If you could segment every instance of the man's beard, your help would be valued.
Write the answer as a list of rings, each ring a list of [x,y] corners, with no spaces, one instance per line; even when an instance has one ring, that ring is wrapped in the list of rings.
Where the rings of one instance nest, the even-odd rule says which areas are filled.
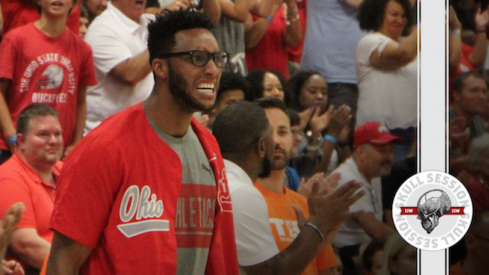
[[[169,64],[169,88],[171,93],[175,99],[178,105],[184,110],[189,112],[202,111],[209,111],[214,106],[207,107],[202,104],[196,100],[191,96],[187,90],[187,84],[185,80],[182,75],[174,69],[170,62]]]
[[[386,176],[390,174],[392,166],[392,162],[384,162],[386,163],[382,163],[380,167],[380,173],[379,171],[380,176]]]
[[[267,157],[265,157],[262,161],[262,170],[260,174],[257,176],[260,178],[266,178],[270,176],[272,169],[272,161]]]
[[[274,170],[279,170],[284,169],[287,165],[289,161],[289,155],[285,150],[281,150],[281,151],[283,154],[283,158],[279,159],[275,159],[272,161],[272,165],[271,169]]]

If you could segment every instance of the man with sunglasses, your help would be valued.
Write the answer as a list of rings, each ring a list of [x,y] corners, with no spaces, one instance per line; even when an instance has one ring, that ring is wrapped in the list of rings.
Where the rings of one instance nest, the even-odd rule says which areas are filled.
[[[48,274],[74,274],[80,270],[83,274],[239,274],[238,269],[231,204],[224,166],[218,145],[211,133],[193,118],[193,113],[213,108],[222,68],[227,64],[229,54],[220,51],[216,40],[209,30],[212,26],[209,18],[201,13],[181,10],[162,12],[148,27],[149,32],[148,45],[151,65],[155,79],[155,87],[147,100],[111,117],[85,137],[65,164],[51,225],[55,232],[51,254],[48,263]]]
[[[395,231],[383,222],[383,210],[382,205],[380,176],[385,176],[389,174],[393,163],[393,144],[402,142],[400,138],[391,134],[387,128],[379,122],[367,122],[357,128],[353,135],[354,149],[352,156],[331,173],[338,173],[342,176],[337,186],[341,186],[347,182],[353,180],[364,183],[362,189],[366,190],[366,195],[350,207],[350,211],[356,211],[362,209],[365,211],[356,218],[344,222],[341,227],[338,234],[333,241],[334,245],[339,248],[341,259],[347,272],[356,267],[353,264],[353,257],[357,256],[359,252],[359,248],[362,243],[367,243],[373,239],[386,238]]]

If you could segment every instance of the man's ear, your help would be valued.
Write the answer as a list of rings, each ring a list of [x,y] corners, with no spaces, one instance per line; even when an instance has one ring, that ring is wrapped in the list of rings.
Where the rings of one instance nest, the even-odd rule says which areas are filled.
[[[25,141],[25,137],[24,135],[19,133],[18,135],[17,133],[17,142],[16,140],[18,148],[20,148],[24,146]]]
[[[151,65],[153,72],[158,78],[163,79],[168,79],[169,68],[168,61],[167,59],[162,59],[156,58],[152,61]]]

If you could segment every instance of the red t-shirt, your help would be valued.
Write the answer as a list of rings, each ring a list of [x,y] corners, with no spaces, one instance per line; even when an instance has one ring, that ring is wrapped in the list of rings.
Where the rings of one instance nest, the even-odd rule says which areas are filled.
[[[18,202],[22,202],[25,206],[25,210],[22,215],[19,223],[16,228],[32,228],[36,229],[38,235],[45,240],[51,243],[53,236],[53,232],[49,227],[55,196],[55,188],[51,185],[43,182],[37,173],[33,170],[15,153],[7,162],[0,166],[0,188],[1,192],[0,201],[0,218],[4,215],[10,206]],[[62,165],[59,161],[53,168],[53,174],[57,177],[59,173]],[[12,258],[21,261],[12,255],[8,255],[8,258]]]
[[[449,93],[450,97],[449,98],[449,103],[451,104],[453,100],[452,95],[452,89],[451,89],[454,79],[459,75],[465,72],[471,72],[475,70],[474,66],[472,64],[468,58],[473,52],[473,47],[470,46],[464,43],[462,43],[462,51],[460,63],[458,67],[455,70],[450,73],[449,78],[449,88],[450,86]]]
[[[15,126],[18,117],[24,108],[33,103],[44,103],[56,109],[59,113],[59,119],[63,132],[64,145],[67,146],[71,144],[75,127],[78,95],[78,86],[95,86],[97,82],[91,49],[89,45],[67,29],[58,37],[49,37],[31,23],[10,32],[4,37],[0,46],[0,78],[10,79],[12,82],[5,96],[11,117]],[[0,149],[8,149],[2,135],[0,135]]]
[[[307,13],[306,9],[307,5],[307,0],[297,0],[296,2],[297,4],[299,16],[299,20],[301,25],[301,28],[303,35],[302,39],[298,42],[296,46],[292,47],[287,46],[288,58],[292,61],[300,64],[303,50],[304,40],[306,29],[306,23]]]
[[[60,179],[51,225],[54,230],[86,246],[93,248],[91,255],[82,268],[82,274],[175,274],[177,265],[177,249],[174,223],[178,198],[180,194],[182,175],[182,166],[178,156],[157,134],[151,127],[142,109],[142,104],[138,104],[111,117],[89,133],[75,148],[66,160]],[[217,144],[211,134],[194,120],[192,125],[205,151],[216,178],[217,203],[210,250],[206,268],[206,274],[239,274],[234,234],[232,212],[222,158]]]
[[[273,22],[269,24],[269,26],[265,34],[257,45],[251,49],[246,49],[246,60],[249,72],[255,69],[275,70],[278,71],[288,79],[289,75],[288,70],[288,58],[287,49],[284,41],[284,37],[286,25],[286,22],[284,18],[284,6],[278,9],[274,16]],[[253,15],[253,20],[257,21],[260,17]]]
[[[306,197],[284,187],[284,193],[283,195],[272,192],[266,189],[258,183],[255,183],[255,187],[261,192],[267,203],[268,209],[269,219],[273,234],[278,248],[281,251],[285,250],[295,239],[300,232],[297,222],[297,217],[293,208],[292,205],[298,206],[303,212],[306,217],[310,216]],[[317,275],[319,271],[331,268],[337,265],[337,262],[331,245],[328,245],[324,250],[320,252],[304,271],[301,275]]]
[[[40,19],[40,14],[36,8],[34,1],[30,0],[1,0],[2,14],[4,22],[3,29],[3,35],[10,31],[14,29],[36,21]],[[80,9],[75,5],[69,15],[66,23],[68,28],[72,31],[78,36],[79,35],[80,21]]]

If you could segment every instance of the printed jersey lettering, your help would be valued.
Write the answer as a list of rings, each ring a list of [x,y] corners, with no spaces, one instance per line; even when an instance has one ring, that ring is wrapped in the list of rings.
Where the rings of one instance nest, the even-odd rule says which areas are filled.
[[[297,221],[295,220],[286,220],[274,218],[270,218],[269,221],[271,227],[276,229],[279,237],[281,241],[286,242],[293,242],[300,232]]]
[[[75,72],[70,59],[57,53],[47,53],[39,56],[30,62],[27,66],[21,78],[20,89],[21,93],[29,91],[31,79],[33,76],[35,80],[35,91],[47,91],[60,88],[63,84],[64,80],[67,79],[67,91],[72,94],[74,94],[76,89]],[[36,93],[32,98],[34,103],[66,103],[66,94],[62,97],[46,93]],[[40,69],[40,73],[36,72]]]
[[[140,234],[155,231],[169,231],[169,220],[157,219],[163,216],[164,208],[162,200],[157,200],[156,194],[151,194],[151,188],[147,185],[141,188],[141,192],[137,185],[132,185],[125,192],[121,202],[119,213],[120,218],[123,223],[117,226],[120,231],[127,237],[130,238]],[[136,222],[128,223],[135,218]]]
[[[197,184],[182,184],[182,188],[180,192],[180,196],[177,202],[175,221],[175,227],[177,238],[178,247],[186,248],[195,247],[209,247],[212,235],[214,225],[216,194],[216,188],[213,186],[209,186]]]

